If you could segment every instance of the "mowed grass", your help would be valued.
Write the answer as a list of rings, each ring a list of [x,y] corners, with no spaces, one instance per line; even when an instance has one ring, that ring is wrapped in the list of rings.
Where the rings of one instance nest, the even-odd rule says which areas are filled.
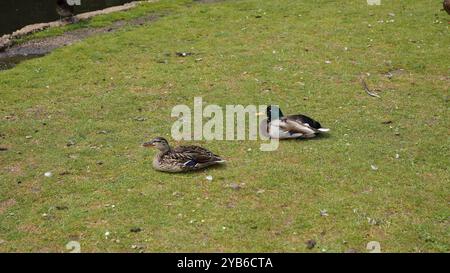
[[[9,149],[0,153],[0,252],[66,252],[65,245],[72,240],[80,241],[82,252],[322,252],[342,252],[352,249],[365,253],[368,241],[379,241],[383,252],[449,252],[449,246],[449,68],[449,16],[441,10],[441,1],[382,1],[381,6],[368,6],[365,0],[338,1],[254,0],[234,0],[207,4],[181,2],[165,16],[150,24],[95,37],[58,50],[47,56],[25,62],[10,70],[0,72],[0,146]],[[312,140],[284,141],[275,152],[260,152],[261,141],[218,141],[174,142],[169,132],[175,119],[169,116],[173,107],[182,103],[192,107],[195,96],[202,97],[204,104],[241,105],[279,104],[286,113],[303,113],[313,117],[332,130],[328,136]],[[227,159],[227,166],[189,174],[167,174],[154,171],[150,162],[157,151],[142,148],[140,143],[157,136],[167,137],[172,144],[201,144]],[[377,89],[381,99],[368,96],[359,83],[360,76],[365,77],[370,89]],[[308,250],[304,242],[311,239],[318,242],[314,249]],[[174,56],[179,51],[196,53],[184,58]],[[244,183],[239,191],[229,188],[232,183]],[[140,233],[129,232],[134,227],[142,228]],[[43,176],[48,170],[54,174],[50,178]],[[394,70],[392,80],[384,75]],[[212,183],[205,179],[206,175],[214,176]],[[321,216],[320,210],[326,210],[329,216]],[[164,11],[165,0],[157,7]]]

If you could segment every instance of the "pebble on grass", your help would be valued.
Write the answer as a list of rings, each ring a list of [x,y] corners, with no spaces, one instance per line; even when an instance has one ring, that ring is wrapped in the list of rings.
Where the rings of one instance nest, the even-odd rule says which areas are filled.
[[[309,239],[306,243],[306,248],[309,249],[313,249],[315,247],[316,243],[316,241],[312,239],[310,241]]]

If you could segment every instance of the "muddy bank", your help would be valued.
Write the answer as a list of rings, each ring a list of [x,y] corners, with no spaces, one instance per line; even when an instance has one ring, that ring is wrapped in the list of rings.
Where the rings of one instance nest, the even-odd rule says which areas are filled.
[[[0,50],[0,70],[10,69],[22,61],[29,59],[43,56],[60,47],[67,46],[92,36],[116,31],[126,26],[144,25],[157,19],[160,15],[151,14],[147,16],[125,21],[117,21],[106,27],[98,28],[84,28],[66,32],[62,35],[38,39],[31,40],[20,44],[14,45],[12,39],[5,44],[3,50]],[[125,10],[135,6],[137,2],[133,2],[122,6],[109,8],[104,10],[86,13],[77,16],[76,20],[85,20],[97,15],[110,13],[112,12]],[[20,37],[47,27],[61,26],[69,23],[59,21],[56,22],[42,24],[38,24],[26,27],[14,34],[14,37]]]
[[[58,7],[57,0],[0,0],[0,36],[11,33],[28,25],[55,21],[62,18],[58,12],[62,11],[56,7]],[[80,0],[74,1],[70,1],[75,4],[73,7],[73,14],[79,14],[104,9],[110,7],[118,6],[137,0]]]
[[[140,3],[145,1],[135,1],[123,5],[107,8],[100,10],[79,14],[72,17],[71,20],[62,20],[45,23],[39,23],[26,26],[16,31],[11,34],[7,34],[0,37],[0,51],[3,51],[9,47],[14,44],[15,39],[52,27],[59,27],[64,26],[70,24],[74,22],[78,22],[83,20],[87,20],[95,16],[104,14],[108,14],[113,12],[124,11],[128,10],[134,7]],[[148,2],[156,2],[157,0],[147,1]]]
[[[149,15],[132,20],[126,21],[117,21],[108,27],[98,28],[86,28],[65,32],[64,34],[57,36],[32,40],[18,45],[14,45],[1,52],[0,53],[0,70],[10,69],[22,61],[29,59],[43,56],[60,47],[69,45],[95,35],[116,31],[126,26],[143,25],[158,19],[159,15]]]

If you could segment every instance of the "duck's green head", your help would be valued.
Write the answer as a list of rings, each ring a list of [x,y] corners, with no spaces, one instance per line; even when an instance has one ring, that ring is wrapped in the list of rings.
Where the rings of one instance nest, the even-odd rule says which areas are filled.
[[[165,138],[161,137],[158,137],[148,142],[143,143],[142,147],[155,147],[161,151],[166,151],[170,150],[170,147],[167,140]]]
[[[276,120],[284,116],[281,110],[278,106],[274,105],[269,105],[271,106],[268,106],[266,111],[268,122],[271,122],[272,120]]]

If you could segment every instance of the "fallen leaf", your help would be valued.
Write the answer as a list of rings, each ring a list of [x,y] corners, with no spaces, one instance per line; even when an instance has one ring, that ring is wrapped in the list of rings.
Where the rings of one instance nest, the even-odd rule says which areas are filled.
[[[145,249],[146,247],[146,245],[144,244],[134,244],[130,247],[133,249]]]
[[[232,183],[228,186],[231,188],[235,190],[240,190],[242,188],[239,184],[235,183]]]
[[[67,147],[73,146],[77,143],[75,141],[71,140],[69,140],[66,144]]]
[[[131,228],[130,231],[130,232],[137,233],[142,231],[142,229],[138,227],[133,227],[135,228]]]
[[[327,210],[320,210],[320,215],[324,217],[330,216],[329,215],[328,213]]]
[[[134,120],[141,122],[147,120],[146,118],[142,117],[135,117]]]

